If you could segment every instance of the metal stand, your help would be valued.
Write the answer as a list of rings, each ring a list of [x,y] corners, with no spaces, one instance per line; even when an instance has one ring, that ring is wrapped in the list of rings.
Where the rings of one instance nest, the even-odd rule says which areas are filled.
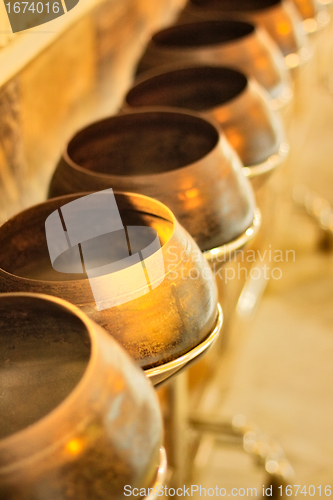
[[[211,411],[215,409],[206,402],[216,400],[216,393],[220,397],[221,390],[215,391],[212,384],[205,388],[197,406],[201,411],[192,413],[193,401],[189,401],[188,386],[188,371],[184,371],[173,378],[167,388],[167,406],[170,411],[167,430],[168,459],[173,472],[170,482],[171,487],[176,488],[184,486],[189,479],[190,472],[193,467],[198,466],[198,456],[208,437],[214,442],[221,441],[237,448],[243,449],[245,453],[250,454],[258,465],[268,476],[268,483],[272,488],[272,497],[279,494],[278,486],[290,484],[293,477],[293,470],[280,447],[257,429],[248,425],[244,417],[237,416],[231,422],[227,422],[219,417],[214,416]],[[239,295],[236,310],[236,316],[241,321],[246,321],[253,314],[267,284],[266,273],[260,272],[262,279],[247,279]],[[228,338],[229,324],[227,330],[220,340],[224,341],[219,352],[219,357],[223,356],[225,365],[227,352],[231,357],[239,342],[238,337],[233,343],[233,337]],[[259,262],[256,267],[269,266],[269,262]],[[223,378],[219,370],[219,379]],[[201,410],[205,410],[204,414]]]
[[[247,424],[245,417],[242,415],[236,415],[231,422],[222,421],[220,417],[208,418],[204,415],[197,414],[191,417],[190,422],[191,426],[200,433],[207,433],[215,435],[218,439],[241,447],[245,452],[250,454],[258,464],[263,467],[270,477],[270,483],[275,486],[289,484],[293,478],[294,472],[289,462],[286,458],[281,448],[277,443],[270,441],[268,437],[255,427]]]
[[[262,468],[268,476],[267,486],[272,486],[272,498],[277,498],[280,493],[278,487],[292,483],[294,473],[280,446],[271,440],[257,428],[248,424],[244,416],[240,415],[233,418],[232,422],[225,421],[218,416],[214,417],[200,412],[189,414],[188,407],[188,372],[185,371],[172,379],[168,387],[168,406],[172,409],[168,436],[167,434],[168,457],[172,472],[170,480],[170,486],[175,489],[183,487],[187,482],[191,468],[196,460],[196,453],[190,453],[190,434],[194,432],[200,441],[207,434],[213,435],[215,439],[244,450],[244,451],[252,456],[258,466]]]

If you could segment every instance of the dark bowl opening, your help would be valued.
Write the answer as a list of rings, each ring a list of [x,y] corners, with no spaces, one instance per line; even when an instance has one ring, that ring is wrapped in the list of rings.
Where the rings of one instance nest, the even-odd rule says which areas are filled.
[[[245,22],[228,20],[229,21],[204,21],[174,26],[161,31],[155,34],[152,39],[155,44],[164,47],[196,47],[221,44],[225,43],[245,37],[253,33],[255,29],[253,25]]]
[[[91,354],[91,343],[87,328],[79,318],[61,306],[35,297],[1,296],[0,303],[0,439],[5,438],[32,425],[55,409],[70,394],[80,381],[88,365]]]
[[[198,111],[205,111],[222,105],[233,99],[242,93],[247,85],[247,79],[242,73],[228,68],[204,66],[199,66],[171,71],[151,78],[138,84],[130,90],[126,97],[126,102],[133,107],[157,105],[185,108]]]
[[[251,11],[262,10],[268,8],[277,4],[281,3],[281,0],[190,0],[191,3],[203,9],[229,12],[232,11]]]
[[[96,123],[79,132],[71,141],[68,147],[68,156],[78,166],[97,173],[128,176],[157,174],[174,170],[186,166],[203,158],[216,146],[219,140],[219,134],[215,127],[204,119],[186,114],[170,112],[145,112],[120,115]]]
[[[45,224],[48,217],[54,212],[68,203],[82,197],[87,194],[78,194],[56,198],[20,213],[2,225],[0,229],[0,269],[17,277],[34,280],[56,282],[87,279],[87,272],[78,271],[72,272],[73,266],[73,260],[70,251],[63,252],[53,264],[61,264],[61,270],[65,269],[69,272],[59,272],[53,268],[51,261],[46,236]],[[137,197],[129,198],[119,193],[115,193],[116,200],[123,226],[144,226],[155,229],[162,247],[170,239],[174,228],[173,220],[168,216],[169,212],[163,212],[159,203],[152,200],[141,206],[137,206]],[[88,261],[91,269],[123,259],[126,251],[128,255],[138,252],[128,243],[128,233],[123,230],[106,233],[92,239],[80,244],[81,259],[86,267]],[[95,223],[94,212],[89,213],[82,213],[82,208],[78,208],[72,213],[71,217],[77,217],[88,226]],[[136,246],[148,247],[145,242],[151,243],[151,235],[141,231]],[[154,247],[150,253],[154,253]]]

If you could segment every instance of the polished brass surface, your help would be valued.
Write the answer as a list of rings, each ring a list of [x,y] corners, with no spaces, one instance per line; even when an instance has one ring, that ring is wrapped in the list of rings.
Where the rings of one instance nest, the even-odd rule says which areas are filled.
[[[92,124],[75,135],[68,144],[51,182],[50,196],[93,189],[98,190],[109,188],[140,193],[154,197],[169,206],[179,221],[191,235],[202,250],[208,250],[228,243],[236,238],[250,227],[253,220],[255,204],[253,193],[249,182],[242,173],[242,165],[234,151],[215,125],[198,114],[179,110],[143,108],[132,112],[112,117]]]
[[[160,31],[153,35],[139,64],[138,69],[139,73],[155,68],[177,63],[185,65],[205,65],[230,66],[257,80],[268,92],[271,98],[275,100],[275,107],[282,106],[289,102],[292,96],[290,78],[283,56],[276,45],[267,34],[265,30],[250,23],[233,20],[200,21],[171,27]]]
[[[3,224],[0,229],[0,292],[26,291],[44,293],[63,298],[77,305],[92,319],[102,326],[135,358],[142,368],[147,369],[163,365],[180,357],[197,346],[209,336],[216,325],[217,311],[217,291],[212,272],[194,241],[180,225],[169,209],[159,202],[142,195],[123,193],[115,193],[117,203],[124,226],[146,226],[155,228],[160,238],[164,263],[164,280],[150,292],[126,303],[98,311],[89,282],[86,275],[61,273],[54,270],[49,257],[45,234],[45,220],[54,210],[84,195],[65,196],[53,199],[26,210]],[[130,267],[133,296],[139,291],[135,279],[138,263]],[[124,272],[118,271],[120,283]],[[104,286],[103,275],[100,283]]]
[[[289,0],[210,0],[189,0],[183,12],[180,16],[180,22],[202,19],[217,19],[231,16],[235,18],[255,23],[265,28],[285,56],[298,54],[302,63],[304,58],[308,58],[308,52],[303,50],[307,45],[307,37],[303,25],[301,16],[294,3]]]
[[[44,295],[24,293],[16,294],[0,294],[0,341],[1,345],[0,376],[1,409],[0,420],[0,498],[8,500],[29,500],[59,498],[66,500],[77,498],[81,500],[119,500],[123,498],[125,485],[148,488],[161,476],[161,466],[165,465],[160,449],[162,440],[162,423],[158,402],[151,386],[142,372],[111,336],[78,309],[64,300]]]
[[[245,166],[244,173],[252,179],[259,177],[267,177],[281,162],[284,158],[282,145],[286,143],[282,121],[278,113],[274,112],[268,104],[267,95],[257,82],[247,79],[244,74],[226,67],[208,66],[200,66],[181,68],[170,66],[167,72],[161,73],[157,70],[139,79],[125,97],[125,107],[138,108],[145,106],[171,106],[199,111],[217,121],[229,142],[234,148]],[[273,161],[271,156],[278,157],[281,161]],[[284,150],[288,150],[286,144]]]
[[[155,482],[153,486],[149,488],[149,492],[150,492],[148,496],[143,499],[145,500],[155,500],[157,495],[158,497],[161,493],[160,492],[160,486],[164,484],[166,479],[167,473],[167,459],[166,452],[164,448],[165,447],[161,447],[160,452],[160,462],[157,474],[156,475]]]
[[[247,246],[250,241],[256,236],[261,226],[262,220],[260,209],[256,208],[254,212],[254,216],[252,225],[242,234],[237,238],[231,242],[227,244],[215,248],[208,251],[204,252],[204,257],[209,263],[215,274],[219,269],[223,265],[227,263],[232,259],[234,252],[243,248]]]
[[[161,382],[188,365],[191,361],[195,360],[205,353],[206,350],[212,346],[217,339],[221,330],[223,323],[223,315],[221,306],[218,303],[218,314],[215,326],[207,338],[197,346],[182,356],[159,367],[146,370],[145,373],[148,378],[152,379],[155,385]]]

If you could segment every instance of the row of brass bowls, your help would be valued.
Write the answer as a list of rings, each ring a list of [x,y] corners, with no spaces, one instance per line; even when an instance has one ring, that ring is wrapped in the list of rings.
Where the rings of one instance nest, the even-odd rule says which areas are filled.
[[[138,73],[172,64],[193,65],[216,65],[221,66],[226,65],[240,71],[256,80],[267,90],[271,98],[275,100],[275,107],[280,107],[289,102],[291,97],[290,86],[290,77],[282,54],[263,28],[247,22],[232,20],[210,20],[169,27],[154,34],[148,44],[138,66]]]
[[[214,66],[202,66],[186,67],[170,66],[167,71],[153,71],[138,80],[126,95],[125,100],[124,110],[139,108],[143,106],[163,106],[183,108],[198,111],[217,121],[230,144],[238,154],[245,167],[244,172],[252,181],[252,185],[259,186],[270,172],[285,159],[287,149],[282,121],[278,113],[273,111],[269,105],[267,95],[256,82],[247,78],[244,74],[230,68]]]
[[[302,18],[294,3],[289,0],[237,0],[236,2],[232,0],[189,0],[183,12],[181,13],[179,22],[203,20],[224,18],[227,16],[254,23],[265,28],[269,34],[279,47],[285,57],[297,54],[301,55],[301,51],[307,46],[307,40],[306,33],[303,26]]]
[[[83,196],[83,193],[53,199],[23,211],[2,225],[0,229],[0,292],[28,292],[41,293],[62,298],[76,305],[97,323],[106,329],[145,370],[158,367],[179,358],[207,339],[215,330],[222,319],[218,317],[216,285],[211,270],[194,241],[177,221],[170,210],[156,200],[137,194],[114,193],[124,226],[146,226],[154,228],[159,236],[164,263],[163,281],[148,293],[141,295],[141,284],[135,282],[142,262],[113,273],[113,277],[120,286],[131,283],[129,298],[138,298],[112,307],[112,300],[108,309],[98,310],[87,275],[81,273],[69,274],[56,271],[52,267],[48,251],[45,230],[45,221],[50,214],[64,205]],[[102,290],[109,294],[109,282],[100,276],[98,283]],[[81,208],[75,208],[73,216],[89,221],[88,214],[83,213]],[[160,382],[164,377],[163,371],[154,373],[153,383]],[[153,261],[153,255],[144,260],[148,268]],[[104,263],[105,256],[101,254],[98,258]]]
[[[123,498],[125,485],[147,488],[153,485],[159,465],[159,451],[162,441],[162,424],[158,402],[153,389],[142,372],[112,337],[74,306],[58,298],[34,294],[0,294],[0,396],[1,402],[0,425],[0,498],[8,500],[56,499],[78,499],[82,500],[101,499],[119,500]]]
[[[111,117],[91,125],[76,134],[69,143],[54,174],[50,188],[50,197],[88,190],[100,190],[112,187],[117,190],[139,193],[156,198],[170,207],[178,220],[191,235],[202,251],[210,250],[230,242],[246,231],[253,224],[255,201],[250,184],[242,172],[242,165],[238,157],[215,125],[198,114],[176,110],[141,108],[132,112]]]
[[[211,250],[236,240],[252,226],[256,218],[254,197],[237,156],[214,124],[197,114],[178,111],[140,109],[93,124],[77,134],[70,142],[52,180],[50,195],[81,192],[52,199],[18,214],[0,227],[0,292],[37,292],[61,298],[48,298],[31,294],[19,295],[1,295],[0,306],[3,399],[7,415],[0,432],[0,494],[10,500],[36,497],[95,498],[108,495],[111,500],[122,498],[125,484],[147,488],[152,484],[158,466],[161,441],[161,421],[156,401],[145,378],[111,337],[117,340],[157,384],[182,366],[209,346],[220,331],[222,318],[217,302],[217,291],[211,270],[196,244],[166,206],[141,194],[153,196],[166,203],[195,238],[201,250]],[[82,191],[103,190],[110,187],[134,193],[116,193],[116,200],[124,226],[144,226],[156,229],[162,248],[164,273],[162,282],[147,293],[141,293],[140,284],[135,281],[136,265],[117,271],[119,283],[131,281],[134,299],[99,310],[86,273],[60,273],[51,266],[45,232],[45,222],[50,215],[65,205],[88,195]],[[276,152],[275,148],[280,138],[263,106],[264,99],[253,83],[235,71],[209,67],[210,75],[216,70],[232,76],[239,92],[231,97],[229,110],[220,106],[209,115],[221,123],[232,143],[233,117],[242,115],[243,106],[263,123],[258,132],[268,151],[256,151],[250,124],[233,142],[249,166],[260,163]],[[238,62],[243,70],[254,52],[260,53],[262,67],[268,59],[276,72],[259,72],[253,67],[253,75],[262,80],[273,99],[282,104],[287,80],[281,63],[265,34],[243,23],[229,22],[242,33],[238,36],[225,34],[227,42],[237,38],[238,54],[245,37],[244,53],[248,55]],[[107,293],[108,282],[102,276],[97,278]],[[205,63],[217,64],[214,53]],[[89,319],[94,320],[108,331],[109,336]],[[7,419],[15,405],[15,419]],[[73,216],[85,218],[85,214],[78,210]],[[198,39],[206,40],[207,34],[199,34]],[[178,102],[157,104],[179,106]],[[65,298],[80,308],[64,303]],[[249,143],[240,145],[244,136]],[[264,120],[273,127],[268,131]]]

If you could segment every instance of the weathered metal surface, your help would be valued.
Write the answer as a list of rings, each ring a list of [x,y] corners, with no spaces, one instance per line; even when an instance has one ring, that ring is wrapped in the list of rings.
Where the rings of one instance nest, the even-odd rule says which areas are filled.
[[[135,358],[142,368],[147,369],[160,366],[178,358],[203,342],[215,329],[217,318],[217,289],[212,272],[194,241],[180,225],[167,207],[157,201],[144,196],[134,194],[116,193],[116,200],[124,226],[146,226],[155,228],[161,242],[164,265],[164,279],[159,285],[144,295],[137,296],[141,285],[135,280],[137,268],[142,262],[130,266],[131,276],[131,288],[134,299],[104,310],[98,310],[94,298],[87,275],[62,273],[54,270],[49,256],[45,232],[45,220],[54,210],[84,195],[75,195],[56,198],[26,210],[17,215],[0,227],[0,292],[12,292],[19,291],[43,293],[63,298],[78,306],[92,319],[102,326]],[[106,287],[106,293],[113,291],[108,289],[108,282],[101,281],[101,285]],[[118,271],[120,283],[123,271]],[[125,269],[127,278],[129,269]]]
[[[150,108],[115,116],[89,126],[74,136],[67,146],[51,182],[50,196],[75,192],[112,188],[124,191],[140,193],[156,198],[170,207],[178,220],[191,235],[202,250],[208,250],[230,242],[236,238],[250,227],[253,221],[255,204],[253,193],[249,182],[242,173],[242,165],[238,157],[215,124],[194,113],[177,110],[154,110]]]
[[[35,294],[2,294],[0,298],[0,391],[1,395],[0,436],[0,497],[7,500],[29,500],[59,498],[66,500],[77,498],[83,500],[102,499],[119,500],[123,498],[125,485],[148,488],[153,484],[159,465],[159,450],[162,440],[162,425],[159,407],[154,391],[144,374],[109,335],[77,308],[60,299]]]

